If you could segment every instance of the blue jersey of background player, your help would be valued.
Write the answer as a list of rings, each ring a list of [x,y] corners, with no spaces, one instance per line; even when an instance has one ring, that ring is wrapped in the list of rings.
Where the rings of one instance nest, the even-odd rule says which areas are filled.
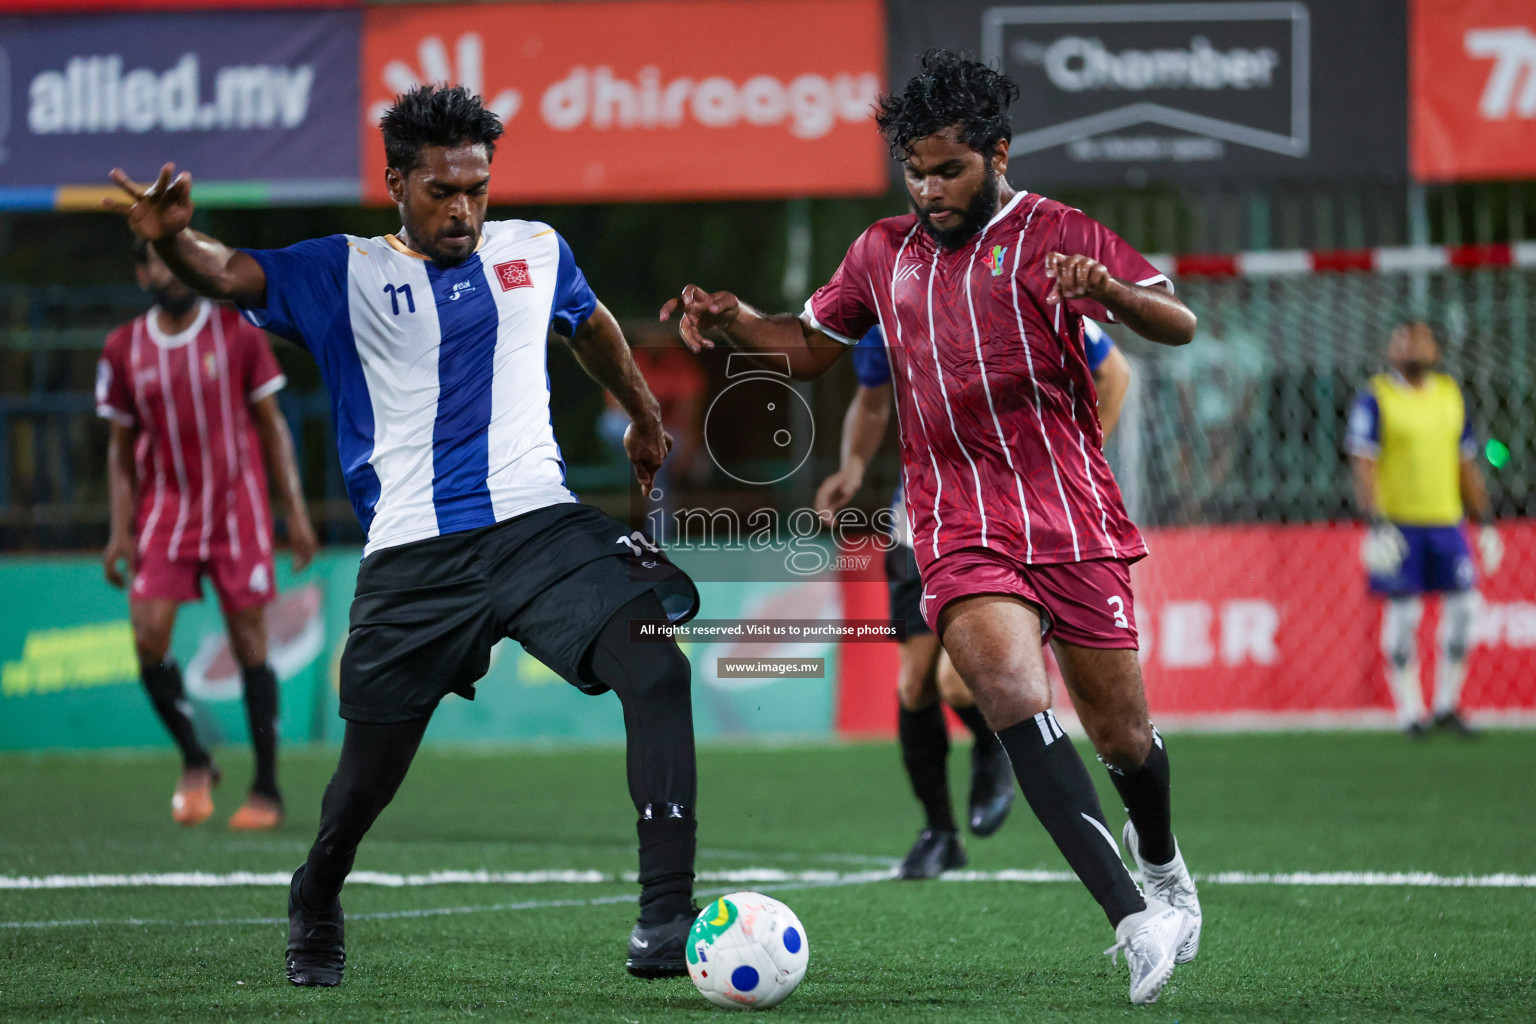
[[[924,879],[966,865],[967,858],[951,806],[947,773],[949,738],[941,704],[949,706],[974,735],[968,821],[973,834],[983,837],[995,833],[1009,813],[1015,795],[1014,779],[1007,756],[975,705],[973,697],[919,613],[922,588],[900,485],[893,496],[893,537],[898,543],[885,555],[891,619],[906,621],[907,637],[900,645],[898,733],[904,765],[914,793],[926,813],[925,827],[897,870],[901,879]],[[815,506],[825,518],[847,503],[862,484],[865,468],[883,439],[892,406],[891,373],[882,331],[877,325],[851,351],[859,386],[845,416],[840,446],[840,467],[819,486]],[[1129,364],[1110,339],[1095,323],[1083,320],[1085,352],[1098,392],[1101,423],[1106,437],[1116,421],[1130,378]]]
[[[1464,734],[1468,729],[1457,712],[1477,604],[1476,569],[1462,529],[1464,507],[1482,526],[1478,539],[1485,571],[1492,572],[1502,557],[1502,544],[1492,524],[1484,482],[1476,462],[1477,447],[1461,391],[1452,377],[1432,371],[1439,356],[1435,338],[1427,324],[1401,323],[1393,332],[1388,352],[1392,373],[1375,375],[1357,396],[1349,417],[1346,447],[1350,454],[1357,502],[1372,526],[1361,551],[1373,593],[1386,598],[1381,643],[1402,729],[1414,737],[1424,734],[1424,709],[1416,654],[1423,593],[1443,593],[1433,722]]]

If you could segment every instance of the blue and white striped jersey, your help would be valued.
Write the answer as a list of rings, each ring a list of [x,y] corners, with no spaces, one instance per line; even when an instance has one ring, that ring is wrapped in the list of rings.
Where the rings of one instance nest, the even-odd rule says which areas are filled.
[[[598,303],[564,240],[546,224],[514,220],[485,223],[478,252],[456,267],[441,269],[391,235],[372,238],[338,235],[298,243],[285,249],[249,251],[267,273],[267,306],[243,311],[249,320],[302,346],[316,358],[332,400],[335,428],[346,489],[368,538],[366,552],[488,525],[552,504],[577,501],[565,485],[565,466],[551,424],[546,349],[550,326],[568,337],[589,318]]]

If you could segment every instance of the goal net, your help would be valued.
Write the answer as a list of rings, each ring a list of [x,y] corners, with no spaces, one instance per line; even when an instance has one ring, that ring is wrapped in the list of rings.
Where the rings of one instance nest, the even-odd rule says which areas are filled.
[[[1495,573],[1480,572],[1481,599],[1462,704],[1481,720],[1536,721],[1536,426],[1536,272],[1527,253],[1492,247],[1486,250],[1382,250],[1357,254],[1257,254],[1253,257],[1178,261],[1177,292],[1201,317],[1198,341],[1183,350],[1161,349],[1115,330],[1133,365],[1133,386],[1109,453],[1133,517],[1144,529],[1153,553],[1136,568],[1137,615],[1150,703],[1159,720],[1222,723],[1364,724],[1394,721],[1380,646],[1381,604],[1369,596],[1359,554],[1363,531],[1353,506],[1349,462],[1342,445],[1349,406],[1372,374],[1384,371],[1386,342],[1395,322],[1421,318],[1436,327],[1444,371],[1460,382],[1478,442],[1478,457],[1507,554]],[[1420,663],[1427,701],[1434,685],[1438,601],[1430,599],[1420,631]]]

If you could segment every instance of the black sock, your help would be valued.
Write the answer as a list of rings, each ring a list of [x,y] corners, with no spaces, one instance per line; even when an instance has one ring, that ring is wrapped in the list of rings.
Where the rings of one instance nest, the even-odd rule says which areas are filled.
[[[1090,775],[1071,741],[1067,739],[1051,711],[1045,711],[998,732],[998,737],[1009,755],[1026,800],[1080,879],[1103,908],[1112,926],[1130,914],[1145,910],[1145,902],[1120,857],[1118,845],[1109,832]]]
[[[276,759],[278,735],[279,695],[276,677],[269,665],[264,663],[259,666],[244,668],[242,672],[245,705],[255,765],[255,775],[251,789],[253,793],[276,800],[281,800],[277,786]]]
[[[630,620],[664,621],[667,615],[655,592],[646,592],[615,612],[597,636],[582,663],[582,677],[610,688],[621,701],[626,729],[627,749],[626,772],[630,795],[639,815],[640,925],[651,926],[691,913],[696,848],[694,810],[698,788],[691,702],[691,671],[687,659],[673,642],[637,642],[631,639]]]
[[[420,743],[429,719],[422,719],[386,724],[347,721],[339,763],[324,793],[319,833],[308,855],[306,874],[301,884],[300,900],[306,907],[327,909],[335,902],[354,861],[358,844],[398,789]]]
[[[902,759],[914,793],[924,808],[928,829],[936,831],[954,831],[957,827],[953,816],[947,774],[947,759],[950,746],[947,728],[941,705],[936,703],[926,708],[913,710],[901,706],[898,717],[898,730]]]
[[[685,809],[673,804],[662,808],[652,807],[652,818],[642,817],[637,823],[639,842],[639,882],[642,889],[639,902],[639,925],[649,927],[670,921],[681,915],[693,913],[692,896],[696,850],[696,822],[691,815],[669,815],[672,811],[686,813]]]
[[[156,713],[179,748],[186,769],[206,767],[211,763],[211,757],[198,741],[185,699],[182,676],[178,664],[168,658],[158,664],[141,666],[141,680]]]
[[[961,721],[973,734],[975,746],[984,750],[994,747],[997,743],[997,738],[986,722],[976,705],[973,704],[962,708],[952,708]]]
[[[1170,766],[1162,738],[1154,728],[1152,746],[1146,761],[1138,768],[1125,773],[1109,765],[1110,776],[1136,829],[1142,859],[1150,864],[1161,865],[1173,860],[1176,850],[1171,825],[1170,782]]]

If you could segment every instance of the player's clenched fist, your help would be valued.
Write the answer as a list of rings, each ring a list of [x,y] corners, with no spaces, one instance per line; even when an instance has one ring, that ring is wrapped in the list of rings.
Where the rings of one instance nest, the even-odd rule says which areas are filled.
[[[1047,277],[1054,279],[1055,283],[1045,300],[1048,305],[1053,305],[1062,301],[1080,298],[1103,299],[1115,281],[1113,277],[1102,263],[1083,255],[1067,255],[1057,252],[1050,252],[1045,258],[1045,273]]]
[[[146,187],[135,182],[120,169],[113,169],[109,178],[134,201],[132,203],[104,197],[101,205],[125,216],[129,227],[139,237],[152,241],[177,233],[190,225],[193,209],[190,193],[191,177],[187,171],[175,176],[174,164],[166,163],[155,182]]]
[[[706,335],[712,332],[725,329],[736,320],[740,312],[740,303],[735,295],[725,291],[710,293],[690,284],[684,286],[679,296],[668,300],[661,309],[659,319],[664,322],[679,313],[678,328],[683,341],[695,353],[714,346],[714,341]]]

